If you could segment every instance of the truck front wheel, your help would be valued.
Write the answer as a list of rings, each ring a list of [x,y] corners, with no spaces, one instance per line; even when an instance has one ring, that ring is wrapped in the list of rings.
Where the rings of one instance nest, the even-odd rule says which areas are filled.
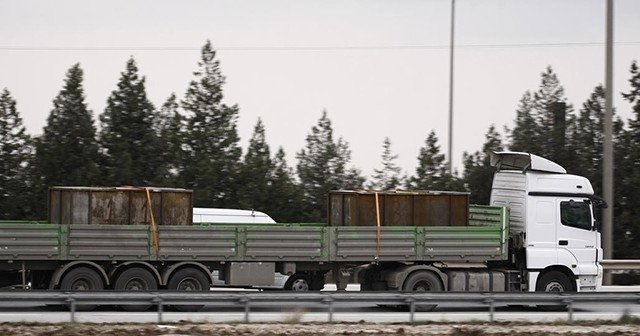
[[[557,271],[553,271],[543,274],[537,282],[536,287],[536,291],[545,292],[558,292],[573,291],[573,287],[568,277],[564,273]]]
[[[407,277],[403,285],[403,291],[412,292],[440,292],[444,289],[439,276],[429,271],[416,271]],[[434,309],[438,305],[420,305],[415,307],[422,311],[430,311]]]
[[[544,273],[538,280],[536,284],[536,291],[541,292],[557,292],[574,291],[573,287],[570,280],[564,273],[557,271],[549,271],[551,272]],[[559,311],[566,310],[566,305],[540,305],[538,307],[544,310],[549,311]]]

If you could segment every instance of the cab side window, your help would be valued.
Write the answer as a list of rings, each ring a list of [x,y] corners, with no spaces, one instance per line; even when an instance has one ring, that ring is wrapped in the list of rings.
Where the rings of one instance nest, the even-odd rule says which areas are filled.
[[[589,230],[592,228],[592,223],[590,205],[584,202],[577,202],[572,200],[570,201],[564,201],[560,203],[561,217],[561,224],[572,227]]]

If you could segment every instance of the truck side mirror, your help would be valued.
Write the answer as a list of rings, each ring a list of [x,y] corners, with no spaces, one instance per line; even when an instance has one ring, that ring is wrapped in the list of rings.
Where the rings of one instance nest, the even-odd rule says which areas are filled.
[[[605,209],[603,208],[608,208],[608,205],[605,200],[599,197],[595,196],[591,196],[591,200],[593,201],[594,206],[600,208]]]

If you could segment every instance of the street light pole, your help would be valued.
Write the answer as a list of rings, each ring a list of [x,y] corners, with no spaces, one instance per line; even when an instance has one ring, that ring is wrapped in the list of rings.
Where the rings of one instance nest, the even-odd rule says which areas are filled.
[[[613,0],[607,0],[606,9],[606,53],[605,84],[606,88],[605,99],[604,136],[603,149],[603,196],[608,205],[603,211],[602,226],[604,259],[612,259],[613,255],[613,161],[613,144],[612,140],[613,118],[613,15]],[[604,275],[604,284],[611,284],[611,274],[607,271]]]
[[[451,16],[450,39],[450,54],[449,89],[449,112],[448,135],[448,170],[450,174],[453,174],[452,164],[453,158],[453,104],[454,62],[454,38],[455,16],[455,0],[451,0]]]

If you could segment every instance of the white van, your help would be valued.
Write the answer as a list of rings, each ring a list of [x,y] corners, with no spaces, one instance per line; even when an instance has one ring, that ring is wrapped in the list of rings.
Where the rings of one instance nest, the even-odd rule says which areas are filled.
[[[251,210],[212,208],[193,208],[193,223],[220,223],[261,224],[275,224],[276,222],[268,215],[262,212]],[[274,273],[274,285],[272,286],[259,287],[259,288],[284,289],[287,279],[288,281],[289,276],[278,273]],[[211,272],[214,279],[213,287],[227,287],[224,280],[220,280],[218,269]]]
[[[270,216],[262,212],[251,210],[230,209],[216,208],[193,208],[193,223],[237,223],[260,224],[272,224],[276,223]]]

